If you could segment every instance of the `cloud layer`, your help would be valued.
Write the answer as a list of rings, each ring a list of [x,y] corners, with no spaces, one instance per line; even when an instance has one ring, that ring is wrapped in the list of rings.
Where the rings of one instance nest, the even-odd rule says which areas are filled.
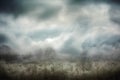
[[[56,54],[60,57],[74,57],[79,56],[86,51],[87,51],[88,55],[105,54],[111,54],[115,53],[115,55],[120,55],[119,51],[120,45],[120,17],[119,13],[120,13],[119,7],[120,1],[116,0],[59,0],[61,1],[55,0],[52,2],[49,0],[43,0],[45,1],[37,0],[6,0],[1,0],[0,3],[0,45],[4,45],[2,44],[8,45],[12,47],[20,54],[27,54],[31,53],[35,54],[37,50],[45,49],[45,50],[49,47],[54,50]]]

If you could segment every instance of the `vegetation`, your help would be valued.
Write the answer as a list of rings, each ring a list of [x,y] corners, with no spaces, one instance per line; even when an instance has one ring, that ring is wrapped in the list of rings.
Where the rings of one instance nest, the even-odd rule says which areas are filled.
[[[74,62],[56,62],[49,62],[33,63],[9,63],[1,62],[0,65],[0,80],[120,80],[119,73],[120,75],[120,66],[119,62],[93,62],[89,63],[87,62],[83,64],[84,63],[78,62],[74,63]]]

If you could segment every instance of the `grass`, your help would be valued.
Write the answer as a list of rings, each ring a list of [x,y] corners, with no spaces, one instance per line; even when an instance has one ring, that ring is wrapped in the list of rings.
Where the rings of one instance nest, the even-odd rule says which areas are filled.
[[[65,63],[59,62],[52,62],[36,63],[7,63],[1,62],[0,65],[0,80],[120,80],[119,73],[120,75],[120,66],[119,62],[95,62],[87,63],[87,62],[83,64],[84,63],[78,62],[74,63],[64,62]]]

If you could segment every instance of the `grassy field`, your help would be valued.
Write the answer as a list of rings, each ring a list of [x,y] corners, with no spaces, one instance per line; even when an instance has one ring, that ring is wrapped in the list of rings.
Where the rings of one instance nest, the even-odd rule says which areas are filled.
[[[10,63],[0,62],[0,80],[120,80],[120,63],[118,62],[105,62],[101,61],[101,62],[89,62],[84,63],[80,62],[73,63],[75,62],[52,62],[30,63]]]

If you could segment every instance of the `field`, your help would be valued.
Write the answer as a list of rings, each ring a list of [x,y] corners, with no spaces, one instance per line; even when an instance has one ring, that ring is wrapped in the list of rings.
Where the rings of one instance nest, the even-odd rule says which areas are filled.
[[[102,62],[98,61],[100,62],[89,62],[84,63],[80,62],[48,62],[32,63],[10,63],[0,62],[0,80],[120,80],[120,75],[119,77],[120,71],[120,63],[118,62],[111,62],[105,61],[107,62],[100,61]]]

